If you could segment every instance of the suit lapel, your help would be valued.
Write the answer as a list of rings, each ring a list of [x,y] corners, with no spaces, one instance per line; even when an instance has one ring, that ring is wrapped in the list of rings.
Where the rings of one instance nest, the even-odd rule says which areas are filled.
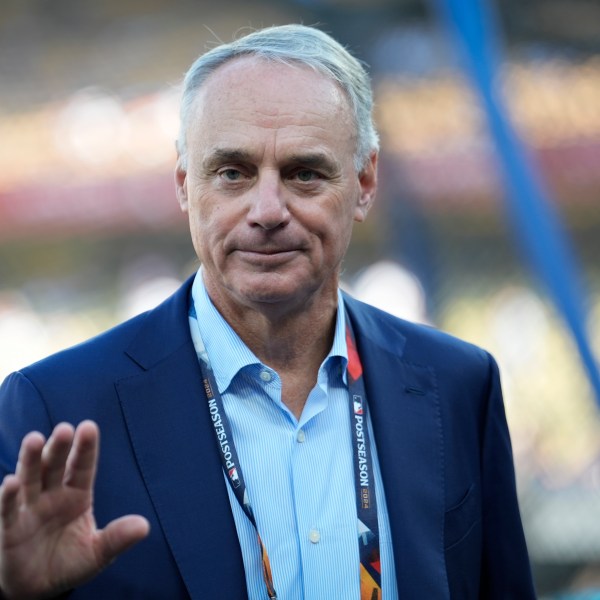
[[[144,369],[140,374],[118,381],[116,385],[136,459],[166,538],[191,597],[200,599],[210,597],[245,598],[246,586],[241,553],[220,463],[215,447],[208,411],[203,403],[204,398],[199,369],[187,322],[187,301],[188,285],[169,301],[148,315],[145,326],[127,353]]]
[[[390,332],[391,323],[382,323],[355,301],[347,300],[346,304],[353,322],[358,349],[364,369],[365,384],[383,480],[392,534],[399,598],[449,598],[443,545],[444,511],[445,503],[442,426],[436,377],[432,367],[411,364],[405,358],[409,350],[411,340]]]

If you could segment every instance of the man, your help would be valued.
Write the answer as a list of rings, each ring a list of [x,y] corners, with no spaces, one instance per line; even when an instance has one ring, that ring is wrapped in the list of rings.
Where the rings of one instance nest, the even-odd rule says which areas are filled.
[[[81,345],[9,376],[0,392],[0,471],[6,474],[0,496],[0,588],[7,598],[148,598],[413,599],[534,599],[516,496],[511,454],[496,366],[487,353],[438,332],[403,322],[339,293],[339,273],[354,221],[363,222],[375,196],[378,141],[371,119],[371,91],[364,68],[330,37],[307,26],[286,26],[263,30],[209,52],[193,64],[185,79],[175,181],[181,209],[188,214],[193,243],[202,266],[195,278],[159,307]]]

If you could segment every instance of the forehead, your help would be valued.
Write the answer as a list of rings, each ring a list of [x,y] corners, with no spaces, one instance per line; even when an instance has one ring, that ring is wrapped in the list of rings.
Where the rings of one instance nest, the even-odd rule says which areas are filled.
[[[335,144],[353,140],[355,130],[352,113],[346,95],[335,81],[307,66],[275,62],[256,57],[241,57],[227,62],[212,73],[198,90],[188,126],[190,143],[195,138],[205,143],[214,143],[218,137],[237,132],[241,135],[259,135],[268,132],[284,132],[293,137],[329,136]]]

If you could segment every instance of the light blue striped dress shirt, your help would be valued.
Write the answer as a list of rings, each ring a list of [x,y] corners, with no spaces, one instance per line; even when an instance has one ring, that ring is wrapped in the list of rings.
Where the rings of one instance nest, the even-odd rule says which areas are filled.
[[[345,339],[345,317],[343,301],[340,293],[333,346],[320,368],[317,383],[309,395],[299,421],[281,401],[281,379],[274,370],[261,363],[217,311],[206,292],[200,270],[195,279],[192,292],[198,323],[190,322],[192,328],[199,326],[228,418],[259,531],[270,558],[275,589],[280,600],[359,600],[359,554],[349,402],[346,380],[347,351]],[[268,600],[262,573],[262,561],[258,546],[256,533],[227,483],[232,511],[241,547],[250,600]],[[397,600],[397,590],[389,524],[376,448],[373,448],[373,464],[378,506],[383,600]]]

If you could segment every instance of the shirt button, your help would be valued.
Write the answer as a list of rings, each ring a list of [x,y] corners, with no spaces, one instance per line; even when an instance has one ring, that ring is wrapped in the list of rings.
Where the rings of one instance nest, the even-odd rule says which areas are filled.
[[[272,374],[265,370],[264,370],[260,372],[260,379],[265,382],[270,382],[272,378]]]
[[[303,443],[304,442],[306,438],[305,433],[301,428],[297,433],[297,440],[299,443]]]
[[[319,543],[320,539],[320,532],[316,529],[311,529],[309,533],[309,539],[311,543],[315,544]]]

